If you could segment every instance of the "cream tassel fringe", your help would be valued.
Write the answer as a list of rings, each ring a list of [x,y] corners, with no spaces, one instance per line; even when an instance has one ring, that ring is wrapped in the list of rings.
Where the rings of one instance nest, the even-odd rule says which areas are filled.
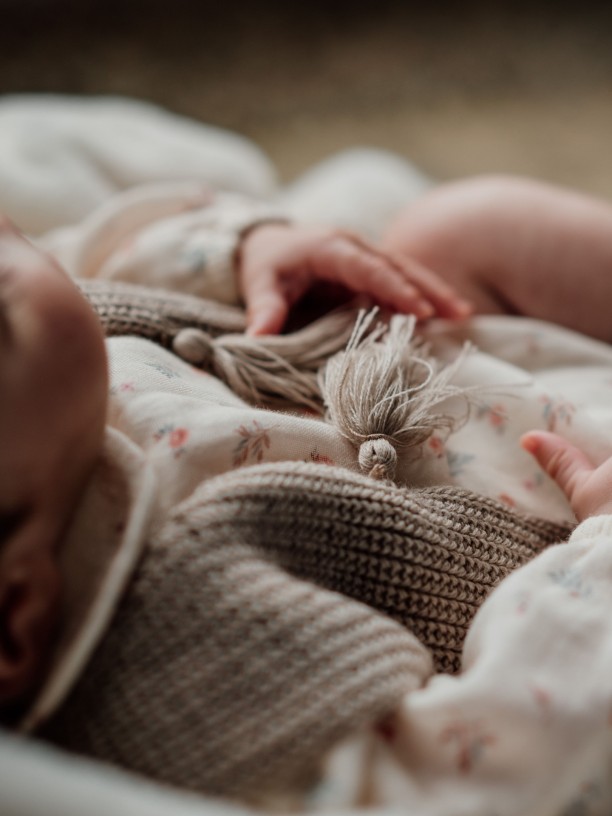
[[[330,359],[320,375],[320,387],[329,420],[359,451],[359,464],[363,472],[377,479],[394,479],[398,451],[419,446],[437,430],[452,432],[463,420],[435,410],[447,398],[458,395],[465,396],[467,390],[451,385],[450,380],[468,352],[468,346],[453,363],[443,368],[429,355],[427,345],[413,336],[416,320],[412,317],[394,316],[387,327],[381,324],[371,329],[377,310],[360,313],[346,349]],[[466,400],[466,419],[469,407]]]
[[[322,402],[316,374],[327,359],[345,346],[350,337],[356,314],[354,310],[330,313],[301,330],[288,335],[252,337],[241,334],[227,334],[215,338],[200,329],[188,328],[181,330],[173,340],[172,349],[179,356],[188,362],[210,372],[221,379],[240,397],[254,404],[306,406],[322,414]]]

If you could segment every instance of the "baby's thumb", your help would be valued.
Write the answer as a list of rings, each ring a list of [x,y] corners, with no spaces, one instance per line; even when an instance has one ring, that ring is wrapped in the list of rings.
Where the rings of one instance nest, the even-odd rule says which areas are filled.
[[[587,475],[593,470],[593,466],[584,453],[566,440],[556,434],[542,431],[533,431],[521,436],[521,446],[534,457],[538,463],[558,485],[568,498],[570,504],[582,477]]]

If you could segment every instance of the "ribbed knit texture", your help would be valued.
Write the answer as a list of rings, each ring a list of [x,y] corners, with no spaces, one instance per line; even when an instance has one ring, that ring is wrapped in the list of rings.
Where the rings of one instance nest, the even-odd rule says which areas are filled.
[[[216,504],[215,524],[236,530],[254,547],[297,576],[360,601],[383,612],[411,630],[432,653],[437,671],[454,673],[459,670],[464,637],[474,615],[490,591],[513,570],[530,560],[547,546],[566,540],[573,527],[515,513],[499,502],[456,487],[404,488],[370,479],[344,469],[296,462],[267,465],[235,471],[202,486],[195,495],[195,502]]]
[[[343,737],[392,710],[404,694],[421,685],[431,669],[430,658],[411,633],[432,649],[439,670],[456,670],[467,625],[487,594],[502,578],[545,546],[566,536],[567,528],[516,515],[493,501],[449,488],[408,490],[325,465],[286,463],[241,469],[207,482],[182,504],[151,541],[110,628],[74,690],[46,729],[46,736],[65,747],[112,762],[172,784],[209,793],[251,798],[309,783],[324,752]]]
[[[243,310],[194,296],[139,285],[113,281],[78,279],[76,283],[99,317],[106,336],[129,335],[141,336],[168,348],[179,331],[185,328],[198,328],[215,335],[231,332],[243,332],[246,324]]]
[[[107,337],[118,335],[136,335],[150,340],[167,348],[187,362],[218,377],[239,397],[250,403],[270,407],[306,407],[316,412],[322,411],[321,395],[318,383],[318,371],[331,356],[342,349],[350,337],[356,312],[349,310],[335,312],[293,333],[252,338],[244,334],[245,318],[242,310],[197,297],[149,289],[138,285],[99,281],[78,281],[79,285],[97,313]]]

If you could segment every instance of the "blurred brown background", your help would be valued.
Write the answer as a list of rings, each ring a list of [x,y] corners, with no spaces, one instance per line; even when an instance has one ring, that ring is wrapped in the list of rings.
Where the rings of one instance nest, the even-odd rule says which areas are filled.
[[[379,2],[361,6],[346,2],[292,4],[288,0],[246,3],[200,0],[126,0],[106,3],[69,0],[0,0],[0,89],[1,93],[30,91],[125,94],[152,100],[174,111],[243,132],[269,152],[286,180],[331,151],[357,144],[389,148],[408,156],[438,179],[494,171],[529,174],[612,197],[612,4],[497,4],[478,2],[428,4]]]

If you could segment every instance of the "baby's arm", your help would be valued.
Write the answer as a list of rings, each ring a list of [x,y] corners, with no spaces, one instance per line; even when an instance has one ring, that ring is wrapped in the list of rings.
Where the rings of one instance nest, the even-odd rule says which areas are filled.
[[[382,244],[390,251],[411,256],[439,274],[474,302],[477,312],[517,314],[551,321],[607,341],[612,340],[612,327],[608,308],[612,300],[612,206],[604,200],[528,179],[491,176],[459,181],[439,186],[406,208],[390,226]]]

